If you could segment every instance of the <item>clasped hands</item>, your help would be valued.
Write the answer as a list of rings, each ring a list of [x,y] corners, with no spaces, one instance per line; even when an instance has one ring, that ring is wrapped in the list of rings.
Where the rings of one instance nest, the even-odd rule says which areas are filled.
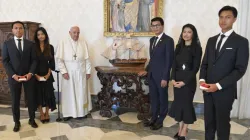
[[[183,81],[179,81],[177,82],[174,80],[172,80],[172,83],[174,87],[179,88],[183,87],[185,84]]]
[[[47,80],[50,76],[50,74],[48,74],[44,76],[42,76],[35,74],[36,79],[39,81],[40,81],[41,77],[45,78]]]
[[[29,81],[31,79],[32,75],[33,74],[29,73],[23,76],[17,75],[15,75],[13,77],[13,79],[18,82],[22,82],[22,81],[18,79],[22,78],[26,78],[27,79],[23,81]]]

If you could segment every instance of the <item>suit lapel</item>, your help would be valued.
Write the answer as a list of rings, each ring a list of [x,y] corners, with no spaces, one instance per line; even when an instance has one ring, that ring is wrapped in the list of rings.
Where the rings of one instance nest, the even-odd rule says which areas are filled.
[[[163,33],[163,34],[155,46],[154,48],[152,44],[152,54],[154,54],[154,53],[159,46],[163,41],[165,33]]]
[[[12,48],[15,52],[15,54],[16,52],[21,59],[21,56],[15,42],[14,37],[11,42],[12,42],[12,44],[13,48]]]
[[[150,50],[153,57],[154,51],[155,53],[155,48],[156,46],[153,44],[156,42],[156,37],[154,37],[151,44],[152,44],[150,48]],[[154,48],[153,46],[155,46]]]
[[[217,61],[220,57],[225,51],[226,49],[226,45],[227,47],[230,43],[230,42],[234,36],[235,34],[235,32],[232,32],[230,36],[228,37],[226,41],[221,48],[221,49],[218,56],[215,61]]]
[[[150,45],[150,52],[153,51],[153,45],[155,38],[154,36],[151,40]]]
[[[157,43],[154,48],[157,48],[161,43],[164,38],[163,36],[166,34],[164,32],[163,34]]]
[[[27,49],[27,40],[24,39],[23,42],[23,55]]]
[[[14,49],[18,51],[14,38],[13,37],[12,41],[11,41],[14,47]]]
[[[212,62],[215,62],[216,58],[215,54],[216,52],[216,43],[218,38],[220,34],[219,34],[213,38],[212,42],[211,46],[212,44],[212,55],[214,56],[210,57],[213,59]]]

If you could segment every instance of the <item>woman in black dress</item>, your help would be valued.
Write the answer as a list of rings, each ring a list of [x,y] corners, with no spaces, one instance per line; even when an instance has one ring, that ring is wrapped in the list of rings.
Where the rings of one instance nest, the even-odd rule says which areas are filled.
[[[38,62],[36,73],[35,75],[37,80],[36,88],[37,92],[37,100],[38,106],[40,113],[40,119],[42,123],[49,122],[50,119],[49,114],[49,108],[52,111],[56,109],[56,106],[54,92],[53,84],[54,80],[52,73],[52,70],[55,70],[54,50],[53,46],[49,44],[49,39],[48,35],[46,31],[43,27],[39,27],[35,33],[35,37],[34,38],[36,45],[37,62]],[[45,114],[43,111],[43,107],[47,107],[46,108]]]
[[[171,107],[169,115],[175,119],[179,124],[179,131],[174,137],[180,140],[185,140],[187,133],[188,124],[192,124],[196,121],[196,117],[195,112],[193,105],[193,100],[196,89],[196,73],[198,72],[200,65],[202,53],[202,49],[199,40],[196,28],[191,24],[187,24],[183,26],[181,35],[175,50],[175,57],[172,68],[172,72],[171,77],[174,88],[174,100]]]

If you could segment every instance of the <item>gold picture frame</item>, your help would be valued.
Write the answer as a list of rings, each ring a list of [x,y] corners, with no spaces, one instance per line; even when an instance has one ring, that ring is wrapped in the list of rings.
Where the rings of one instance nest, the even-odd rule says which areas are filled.
[[[117,36],[151,36],[155,35],[150,31],[150,20],[154,17],[163,17],[163,1],[165,0],[104,0],[104,36],[108,37]],[[145,9],[145,7],[142,8],[143,4],[145,4],[149,11],[147,12],[146,12],[142,10],[141,11],[138,9]],[[142,15],[142,13],[149,13],[148,16]],[[149,3],[142,3],[145,1],[150,1],[151,6]],[[113,20],[115,19],[119,18],[118,19],[120,20]],[[143,19],[144,20],[139,20],[139,19]],[[120,18],[123,17],[123,19]],[[146,21],[145,19],[146,16]],[[114,25],[111,24],[113,23]]]

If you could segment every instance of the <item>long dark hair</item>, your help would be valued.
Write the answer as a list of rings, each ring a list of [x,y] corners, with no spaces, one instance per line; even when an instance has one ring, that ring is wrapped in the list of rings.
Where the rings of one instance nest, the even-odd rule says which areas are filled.
[[[183,33],[185,28],[190,28],[193,32],[192,38],[191,47],[201,47],[200,41],[198,35],[197,31],[194,25],[190,24],[187,24],[182,27],[182,32],[181,32],[179,40],[177,44],[177,51],[178,53],[180,49],[185,46],[185,40],[183,38]]]
[[[48,57],[52,57],[50,44],[49,42],[49,38],[47,32],[43,27],[39,27],[36,31],[34,37],[35,42],[36,46],[36,52],[38,56],[40,56],[42,52],[40,46],[40,42],[38,38],[38,33],[39,31],[43,32],[44,36],[45,34],[44,47],[44,52],[43,50],[44,55]]]

